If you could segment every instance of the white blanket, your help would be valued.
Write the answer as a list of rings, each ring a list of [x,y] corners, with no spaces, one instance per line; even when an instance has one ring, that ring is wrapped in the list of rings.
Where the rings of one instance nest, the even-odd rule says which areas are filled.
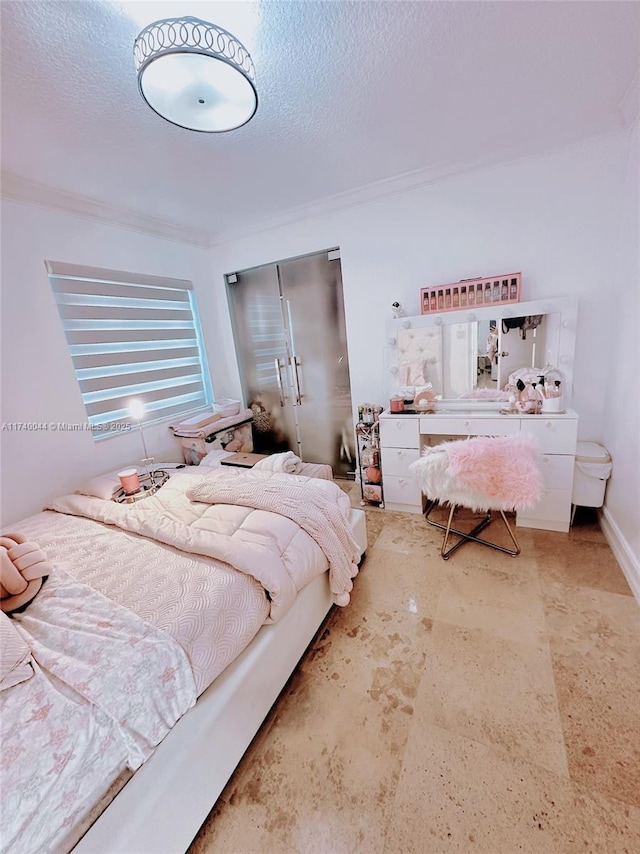
[[[276,622],[290,608],[297,594],[295,574],[291,567],[296,557],[286,550],[300,528],[281,515],[277,515],[277,499],[274,500],[273,511],[268,513],[239,506],[222,507],[190,501],[186,492],[199,482],[226,476],[224,472],[215,469],[206,473],[183,473],[175,475],[153,496],[129,505],[81,495],[68,495],[54,501],[48,508],[60,512],[90,518],[154,539],[182,550],[220,560],[256,578],[268,593],[270,600],[269,622]],[[326,493],[347,520],[350,508],[349,499],[334,482],[313,479],[314,489]],[[251,472],[252,477],[266,484],[272,478],[285,476],[266,472]],[[350,578],[334,594],[339,596],[351,590]],[[309,482],[310,478],[287,475],[300,481]]]
[[[259,461],[255,464],[254,469],[266,471],[278,472],[282,472],[290,474],[297,474],[301,473],[303,465],[301,459],[291,451],[275,454],[268,456],[264,459]]]
[[[315,540],[324,552],[329,563],[330,585],[336,605],[345,606],[350,602],[349,593],[353,586],[351,580],[358,572],[357,562],[360,557],[360,550],[354,538],[347,520],[336,502],[336,496],[331,496],[326,489],[319,488],[315,480],[287,475],[271,478],[267,481],[256,472],[233,471],[228,474],[202,481],[187,494],[192,500],[212,504],[238,504],[247,507],[274,512],[293,520]]]

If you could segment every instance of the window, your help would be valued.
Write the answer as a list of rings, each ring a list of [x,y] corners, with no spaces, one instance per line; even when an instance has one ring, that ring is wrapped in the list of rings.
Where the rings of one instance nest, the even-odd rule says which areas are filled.
[[[145,404],[145,422],[157,421],[201,408],[212,402],[211,387],[192,285],[187,281],[89,268],[55,262],[45,262],[60,314],[88,418],[95,439],[116,434],[108,425],[129,419],[128,404],[131,398],[137,398]]]

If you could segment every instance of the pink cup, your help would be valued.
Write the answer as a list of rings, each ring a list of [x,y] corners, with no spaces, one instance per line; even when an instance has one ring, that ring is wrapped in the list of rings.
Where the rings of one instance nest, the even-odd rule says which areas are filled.
[[[130,495],[138,492],[140,488],[140,484],[138,472],[137,468],[129,468],[117,473],[123,490],[128,495]]]

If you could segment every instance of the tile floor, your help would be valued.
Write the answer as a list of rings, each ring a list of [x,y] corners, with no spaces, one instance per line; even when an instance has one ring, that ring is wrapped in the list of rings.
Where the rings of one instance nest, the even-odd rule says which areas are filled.
[[[515,558],[468,543],[446,562],[439,557],[440,531],[428,526],[421,517],[367,507],[369,548],[348,609],[333,609],[189,850],[189,854],[439,854],[443,852],[485,852],[489,854],[589,852],[640,852],[640,610],[591,510],[580,510],[570,534],[517,529],[523,553]],[[358,507],[358,486],[343,484]]]

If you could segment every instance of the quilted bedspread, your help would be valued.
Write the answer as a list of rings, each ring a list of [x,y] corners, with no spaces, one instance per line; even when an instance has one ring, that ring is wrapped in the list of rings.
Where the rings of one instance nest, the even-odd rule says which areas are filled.
[[[86,517],[145,536],[187,552],[206,556],[226,563],[258,580],[269,594],[270,604],[269,622],[276,622],[289,610],[298,592],[311,578],[300,579],[297,574],[300,542],[314,542],[296,522],[278,514],[278,498],[274,496],[271,506],[274,512],[229,504],[212,505],[190,500],[187,493],[199,485],[226,475],[214,469],[197,479],[190,473],[176,475],[154,495],[144,500],[128,505],[82,495],[68,495],[54,501],[49,508],[59,512]],[[334,482],[289,475],[292,480],[312,482],[314,488],[329,496],[346,522],[350,508],[349,498]],[[284,476],[268,472],[252,472],[253,478],[266,483]],[[343,588],[334,590],[334,596],[350,592],[351,586],[350,577],[345,577]],[[320,571],[327,570],[326,561]]]

